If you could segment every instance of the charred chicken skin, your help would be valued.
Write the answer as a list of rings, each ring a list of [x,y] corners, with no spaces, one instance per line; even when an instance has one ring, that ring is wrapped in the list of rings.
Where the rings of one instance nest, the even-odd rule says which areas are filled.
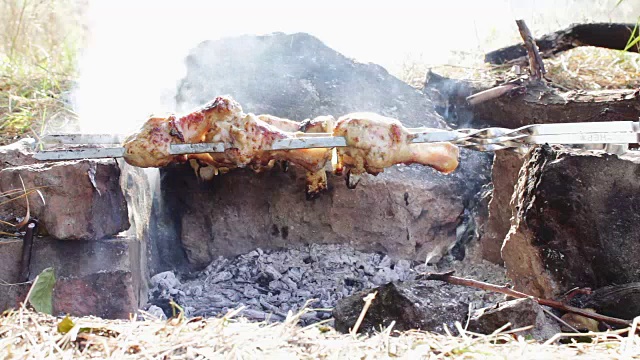
[[[276,140],[294,138],[303,133],[327,133],[346,138],[346,147],[338,147],[336,173],[346,172],[348,185],[356,186],[349,181],[366,172],[375,175],[395,164],[424,164],[444,173],[451,173],[458,165],[458,147],[449,143],[412,143],[413,135],[398,120],[371,113],[355,113],[343,116],[336,122],[332,116],[323,116],[298,122],[269,115],[257,115],[244,113],[240,105],[229,97],[218,97],[211,102],[181,117],[170,115],[163,117],[155,116],[148,119],[138,131],[127,138],[124,143],[126,163],[140,167],[162,167],[174,162],[189,162],[201,179],[210,179],[219,173],[225,173],[231,169],[247,167],[257,172],[272,168],[277,161],[286,166],[289,162],[306,169],[307,198],[314,198],[322,191],[327,189],[326,165],[330,163],[332,150],[326,148],[279,150],[268,150]],[[170,155],[171,144],[204,143],[224,143],[226,150],[221,153]]]

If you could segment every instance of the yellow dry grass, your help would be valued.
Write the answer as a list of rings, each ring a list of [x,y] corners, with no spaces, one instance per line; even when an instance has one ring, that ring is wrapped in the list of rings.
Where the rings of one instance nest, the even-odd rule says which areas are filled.
[[[636,88],[640,87],[640,54],[594,47],[579,47],[562,53],[555,57],[545,61],[548,79],[569,89],[582,90],[591,90]]]
[[[594,47],[579,47],[559,54],[554,57],[544,60],[545,68],[547,72],[546,78],[555,84],[567,89],[574,90],[631,89],[640,88],[640,54]],[[503,79],[505,75],[515,77],[510,65],[501,65],[497,66],[484,63],[484,54],[464,53],[457,57],[456,63],[430,66],[419,62],[408,60],[397,75],[400,79],[417,88],[422,88],[426,73],[430,69],[438,74],[455,79],[490,82]],[[526,72],[527,68],[522,68],[521,72]]]
[[[640,337],[614,331],[584,335],[582,342],[573,341],[568,344],[558,344],[558,340],[568,338],[564,334],[543,344],[517,336],[517,330],[497,332],[491,335],[479,335],[464,331],[458,323],[462,336],[441,335],[419,331],[396,332],[389,328],[370,336],[340,334],[321,324],[304,327],[296,325],[302,313],[291,315],[282,324],[252,323],[238,316],[236,310],[221,318],[195,319],[174,318],[166,321],[157,319],[107,320],[91,317],[73,318],[75,326],[64,335],[56,329],[61,319],[20,308],[0,317],[0,357],[4,359],[261,359],[432,359],[449,358],[472,359],[572,359],[576,358],[603,359],[640,358]]]

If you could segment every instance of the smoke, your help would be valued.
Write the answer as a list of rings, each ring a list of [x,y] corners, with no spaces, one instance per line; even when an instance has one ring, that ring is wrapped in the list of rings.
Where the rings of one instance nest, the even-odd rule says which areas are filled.
[[[176,106],[174,99],[177,83],[185,73],[184,60],[190,48],[202,41],[244,34],[265,34],[273,32],[308,32],[338,51],[359,61],[379,63],[393,73],[399,71],[408,57],[417,56],[427,64],[457,63],[459,51],[487,51],[519,41],[514,19],[523,17],[535,34],[541,34],[582,21],[621,21],[634,22],[638,6],[627,0],[616,7],[618,0],[586,1],[523,0],[456,0],[420,2],[411,0],[352,2],[329,0],[311,3],[289,0],[263,2],[242,0],[222,2],[201,0],[174,1],[90,0],[89,7],[90,39],[81,56],[79,83],[73,95],[74,110],[79,114],[81,131],[89,133],[126,133],[134,130],[152,113],[173,112]]]

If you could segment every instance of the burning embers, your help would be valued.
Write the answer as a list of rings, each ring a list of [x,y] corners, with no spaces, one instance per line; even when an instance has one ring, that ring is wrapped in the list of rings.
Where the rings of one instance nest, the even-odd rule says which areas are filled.
[[[326,168],[331,164],[333,149],[326,147],[291,149],[278,149],[273,146],[277,140],[289,140],[294,141],[304,134],[322,134],[329,136],[343,137],[346,146],[337,147],[337,163],[330,169],[338,174],[346,173],[347,185],[354,188],[357,183],[357,177],[365,172],[376,175],[394,164],[420,164],[430,166],[444,173],[449,173],[457,168],[459,152],[455,145],[448,143],[413,144],[408,130],[397,120],[370,113],[347,114],[336,121],[332,116],[323,116],[298,122],[267,115],[245,114],[238,103],[229,97],[219,97],[191,113],[178,118],[174,115],[150,118],[137,133],[131,135],[125,141],[125,160],[130,164],[141,167],[162,167],[174,162],[189,162],[201,179],[210,180],[216,175],[237,168],[248,167],[258,172],[270,169],[279,161],[285,169],[289,162],[306,169],[306,188],[307,198],[313,198],[327,188]],[[221,143],[226,146],[223,152],[198,154],[172,155],[170,150],[171,144],[194,144],[199,143]]]

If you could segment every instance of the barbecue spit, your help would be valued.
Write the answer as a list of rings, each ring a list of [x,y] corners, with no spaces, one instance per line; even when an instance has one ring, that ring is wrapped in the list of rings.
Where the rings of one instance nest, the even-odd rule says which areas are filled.
[[[257,172],[272,168],[279,161],[284,168],[289,162],[306,170],[306,192],[308,198],[313,198],[327,188],[326,169],[345,175],[349,186],[355,186],[360,175],[366,173],[375,175],[396,164],[423,164],[448,175],[458,167],[459,146],[481,151],[493,151],[504,149],[522,152],[534,144],[607,144],[605,151],[621,153],[628,149],[628,144],[638,144],[639,123],[631,121],[528,125],[517,129],[496,128],[447,130],[424,128],[407,128],[398,120],[371,113],[356,113],[344,115],[337,120],[330,116],[323,116],[298,122],[269,115],[256,115],[244,112],[239,103],[227,96],[221,96],[181,117],[173,114],[150,117],[138,131],[124,138],[111,135],[51,135],[42,139],[42,145],[61,144],[123,144],[119,146],[50,150],[41,150],[35,154],[35,159],[51,161],[89,158],[122,157],[129,164],[141,167],[162,167],[175,162],[189,162],[200,178],[206,180],[235,168],[250,168]],[[331,160],[335,151],[335,165]]]

